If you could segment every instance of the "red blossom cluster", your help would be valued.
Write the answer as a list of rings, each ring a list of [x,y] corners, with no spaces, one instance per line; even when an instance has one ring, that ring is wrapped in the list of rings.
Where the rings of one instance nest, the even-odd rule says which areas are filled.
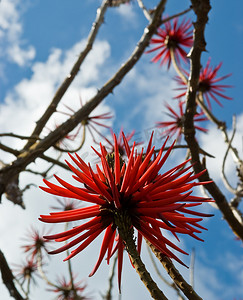
[[[186,63],[188,60],[187,53],[185,48],[189,48],[193,45],[192,24],[190,20],[186,21],[184,18],[180,24],[178,18],[174,18],[172,22],[170,21],[165,22],[162,28],[159,28],[155,37],[150,40],[150,45],[158,45],[145,53],[150,53],[158,50],[158,54],[151,61],[156,63],[161,60],[160,65],[167,64],[168,68],[170,67],[172,62],[178,74],[175,78],[176,82],[183,87],[177,88],[177,90],[183,91],[174,98],[181,101],[185,101],[187,89],[187,83],[189,75],[189,72],[181,67],[181,60]],[[233,99],[224,94],[225,88],[232,87],[229,85],[218,84],[218,82],[229,77],[231,74],[219,77],[217,75],[222,63],[219,63],[214,69],[210,64],[211,59],[208,59],[205,67],[201,69],[198,85],[197,104],[203,103],[207,105],[208,109],[212,110],[211,99],[221,106],[223,106],[219,100],[218,97],[229,100]],[[171,136],[177,133],[177,139],[180,141],[183,130],[184,123],[183,118],[184,113],[181,102],[178,103],[179,115],[171,106],[166,105],[167,109],[171,112],[170,117],[175,120],[166,122],[157,122],[157,128],[166,128],[161,137],[165,137],[168,133]],[[203,116],[203,111],[199,115],[195,114],[194,121],[203,121],[207,120],[207,116]],[[207,130],[199,126],[195,126],[195,129],[206,132]]]
[[[167,256],[174,259],[184,265],[184,264],[168,247],[185,254],[185,252],[165,237],[164,232],[169,231],[179,240],[178,234],[186,234],[201,240],[197,235],[204,228],[199,223],[203,217],[212,216],[190,209],[211,200],[207,198],[192,196],[192,190],[195,186],[205,184],[204,182],[198,183],[194,181],[204,172],[195,175],[190,170],[192,166],[186,167],[188,160],[161,174],[162,168],[173,148],[173,143],[163,156],[166,141],[157,154],[152,144],[152,134],[146,151],[142,150],[139,155],[135,149],[135,142],[131,150],[124,134],[122,134],[126,158],[120,156],[117,139],[114,134],[114,152],[109,154],[104,146],[100,143],[100,152],[94,150],[100,160],[101,166],[97,163],[95,171],[77,155],[70,157],[76,167],[67,161],[66,162],[73,173],[73,177],[78,185],[73,185],[55,175],[59,185],[54,184],[44,179],[46,186],[40,188],[53,195],[77,199],[90,205],[86,207],[66,211],[54,212],[49,215],[41,215],[40,220],[47,223],[55,223],[88,220],[79,225],[64,232],[46,236],[45,239],[61,242],[72,240],[49,254],[56,254],[75,247],[65,260],[72,258],[83,250],[104,231],[103,240],[98,259],[94,268],[90,274],[91,277],[97,270],[105,256],[108,264],[113,254],[118,251],[118,280],[120,288],[122,268],[123,254],[126,243],[122,238],[120,233],[121,227],[125,226],[130,229],[137,231],[137,249],[140,254],[143,237],[149,241],[160,251]]]

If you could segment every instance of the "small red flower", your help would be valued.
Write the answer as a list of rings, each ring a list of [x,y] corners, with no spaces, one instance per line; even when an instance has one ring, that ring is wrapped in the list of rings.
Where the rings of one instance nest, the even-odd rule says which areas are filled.
[[[32,228],[28,234],[28,237],[25,238],[26,241],[27,239],[30,243],[21,247],[24,248],[24,252],[29,253],[31,256],[30,260],[34,261],[34,259],[36,259],[38,254],[40,254],[42,256],[43,249],[45,252],[49,252],[48,251],[47,243],[51,242],[43,237],[44,232],[40,234],[38,230],[33,228]]]
[[[54,146],[55,149],[58,150],[62,150],[67,151],[71,149],[70,142],[73,142],[77,137],[79,133],[80,129],[78,127],[78,129],[69,133],[57,142]],[[55,124],[55,129],[57,129],[60,125]],[[50,129],[49,131],[51,131]]]
[[[98,115],[96,115],[88,116],[87,119],[83,120],[79,126],[78,127],[78,134],[85,128],[87,128],[94,142],[97,143],[97,142],[94,135],[96,133],[101,137],[105,139],[105,136],[95,127],[106,128],[111,128],[105,124],[106,120],[111,119],[112,117],[111,113],[109,112]],[[63,114],[70,116],[75,113],[75,110],[68,106],[64,104],[64,106],[72,113],[66,112],[60,112]],[[80,99],[80,103],[81,107],[83,106],[81,98]]]
[[[57,279],[56,289],[49,289],[47,290],[52,291],[60,294],[58,294],[56,299],[59,300],[79,300],[77,299],[83,300],[87,300],[91,299],[83,295],[84,290],[86,289],[87,285],[83,283],[83,280],[82,280],[78,282],[73,282],[73,287],[70,279],[68,282],[64,276]]]
[[[77,155],[75,156],[69,155],[76,167],[66,161],[68,165],[75,175],[72,177],[78,182],[77,186],[68,183],[57,176],[54,176],[61,186],[54,184],[43,179],[47,187],[40,187],[47,192],[59,196],[77,199],[89,203],[88,207],[62,212],[54,212],[49,215],[41,215],[39,220],[49,223],[57,223],[91,219],[67,231],[44,237],[47,239],[62,242],[73,238],[71,241],[56,250],[49,252],[54,255],[72,247],[76,247],[65,260],[72,258],[84,249],[104,231],[104,236],[97,262],[90,275],[91,276],[95,273],[106,254],[108,263],[113,254],[118,250],[118,280],[120,288],[124,245],[124,242],[119,234],[119,224],[123,223],[126,227],[137,230],[137,248],[140,253],[143,237],[153,244],[159,251],[183,264],[183,263],[168,247],[172,248],[182,253],[187,254],[164,236],[163,231],[170,231],[177,237],[178,233],[187,234],[200,240],[196,235],[200,230],[205,228],[198,224],[204,216],[210,216],[190,209],[210,200],[205,198],[190,195],[194,186],[205,184],[194,182],[203,172],[195,175],[190,171],[191,165],[185,169],[186,161],[166,172],[160,173],[161,169],[173,148],[173,144],[163,156],[166,141],[157,154],[152,146],[152,134],[146,152],[137,153],[134,142],[132,149],[128,146],[128,142],[123,133],[123,140],[127,157],[126,161],[119,155],[118,142],[114,134],[114,153],[109,155],[104,146],[100,143],[100,153],[94,150],[101,161],[101,168],[97,163],[95,171]]]
[[[180,64],[180,57],[185,62],[187,62],[187,54],[183,47],[191,47],[193,43],[192,28],[192,23],[189,19],[187,22],[184,18],[180,24],[178,22],[178,18],[173,19],[173,24],[169,21],[164,24],[166,28],[158,28],[157,33],[158,38],[152,38],[149,44],[156,44],[157,46],[152,49],[147,51],[146,53],[150,53],[158,50],[159,52],[151,61],[157,63],[160,59],[161,61],[160,65],[167,63],[169,69],[171,62],[171,51],[173,51],[175,56],[176,62]]]
[[[179,101],[179,113],[176,112],[170,105],[166,104],[165,105],[167,109],[171,112],[166,114],[173,119],[175,119],[173,121],[157,122],[156,128],[161,128],[166,128],[165,129],[162,134],[162,138],[168,135],[172,136],[175,134],[177,134],[176,140],[177,139],[179,143],[180,141],[184,124],[184,115],[183,106],[185,102],[181,101]],[[194,122],[199,122],[209,120],[204,116],[203,112],[201,112],[194,115]],[[207,129],[204,128],[196,125],[195,126],[196,129],[207,133]]]
[[[203,99],[204,97],[210,110],[211,108],[211,99],[213,99],[216,103],[222,107],[223,106],[217,98],[218,97],[220,97],[228,100],[232,100],[232,98],[225,95],[224,93],[224,89],[226,88],[233,87],[230,85],[223,85],[217,84],[218,82],[227,78],[232,75],[231,74],[227,74],[227,75],[216,78],[217,74],[219,70],[222,65],[222,62],[218,64],[215,68],[211,67],[210,64],[211,59],[209,58],[207,62],[206,67],[201,69],[199,80],[198,89],[198,93],[202,93]],[[182,93],[175,97],[176,98],[180,98],[185,96],[187,87],[184,81],[178,76],[176,76],[175,79],[178,83],[178,84],[184,86],[181,88],[176,89],[179,90],[183,90],[183,93]],[[184,71],[188,78],[189,72]]]
[[[20,265],[15,264],[14,273],[16,273],[16,277],[19,281],[22,286],[24,283],[25,282],[32,281],[35,285],[36,283],[34,276],[34,275],[38,275],[37,272],[37,264],[30,259],[26,259],[26,262],[25,262]]]

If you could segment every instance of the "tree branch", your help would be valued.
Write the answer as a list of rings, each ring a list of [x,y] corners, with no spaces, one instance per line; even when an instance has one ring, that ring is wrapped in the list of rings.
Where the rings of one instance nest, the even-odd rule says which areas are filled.
[[[186,282],[186,281],[175,267],[170,258],[169,258],[163,254],[153,246],[150,242],[146,241],[149,246],[155,255],[159,260],[169,275],[177,286],[183,293],[188,299],[193,300],[202,300],[202,299],[194,290],[191,285]]]
[[[208,18],[208,13],[211,8],[209,0],[191,0],[192,6],[197,16],[197,20],[194,24],[194,43],[189,55],[191,62],[187,93],[187,101],[185,115],[184,132],[186,141],[190,149],[191,153],[193,166],[195,173],[201,172],[204,168],[200,161],[199,152],[199,146],[195,138],[195,130],[193,122],[193,118],[196,110],[196,99],[201,63],[200,65],[201,53],[205,50],[206,44],[204,36],[204,31]],[[213,181],[205,186],[214,199],[219,208],[223,214],[224,218],[237,236],[243,240],[243,226],[234,215],[225,197],[218,187]],[[212,181],[207,171],[198,179],[201,181]]]
[[[25,169],[27,165],[34,161],[38,157],[42,155],[47,150],[73,130],[81,121],[86,119],[93,110],[103,101],[106,96],[110,94],[117,85],[119,85],[122,80],[125,76],[134,66],[139,60],[149,43],[152,36],[156,31],[161,19],[161,15],[165,7],[166,0],[162,0],[158,5],[154,13],[151,23],[145,28],[144,32],[130,58],[121,67],[115,75],[99,90],[95,96],[91,99],[71,117],[42,140],[38,141],[25,151],[20,154],[16,160],[11,163],[11,164],[0,170],[0,196],[4,191],[7,183],[11,177],[19,173]]]

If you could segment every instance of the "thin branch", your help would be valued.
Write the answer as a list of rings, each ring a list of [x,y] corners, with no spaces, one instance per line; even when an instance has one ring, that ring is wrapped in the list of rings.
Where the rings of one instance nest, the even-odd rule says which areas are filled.
[[[83,146],[85,142],[86,132],[86,127],[87,126],[83,125],[83,130],[82,139],[79,146],[77,148],[73,149],[63,149],[60,147],[56,145],[54,145],[54,148],[59,151],[61,152],[70,153],[74,153],[79,151]]]
[[[235,116],[233,116],[233,122],[232,127],[233,125],[233,131],[231,139],[229,141],[228,146],[226,152],[224,156],[221,170],[222,174],[222,178],[225,186],[230,192],[236,195],[237,193],[237,189],[234,189],[230,184],[225,174],[225,165],[227,156],[231,147],[231,145],[233,141],[236,131],[236,123]]]
[[[108,278],[109,285],[106,295],[104,296],[103,297],[104,300],[112,300],[112,292],[113,284],[113,280],[115,273],[115,269],[118,258],[118,255],[116,255],[114,259],[113,258],[113,262],[110,270],[109,280]]]
[[[115,75],[99,90],[95,96],[91,99],[71,117],[42,140],[35,143],[28,149],[20,154],[17,160],[13,161],[11,164],[0,170],[0,195],[4,192],[6,184],[12,176],[17,174],[24,170],[28,164],[34,161],[37,157],[42,156],[45,151],[51,147],[75,128],[81,121],[86,119],[89,115],[103,100],[108,94],[112,93],[113,89],[119,84],[125,76],[134,66],[138,61],[147,47],[152,36],[155,32],[161,20],[161,15],[163,11],[166,0],[162,0],[158,5],[154,13],[151,23],[146,27],[142,36],[131,56],[121,67]]]
[[[142,0],[137,0],[139,6],[142,10],[144,14],[144,15],[150,23],[151,20],[151,15],[147,9],[144,5]]]
[[[201,148],[199,148],[199,152],[204,155],[212,158],[216,158],[215,157],[207,152]],[[188,145],[174,145],[173,149],[187,149],[189,148]],[[163,151],[166,151],[171,147],[167,146],[169,147],[164,147]],[[156,148],[155,153],[157,153],[161,150],[159,149],[157,149]]]
[[[234,160],[237,164],[241,164],[242,162],[242,161],[239,156],[237,149],[232,146],[230,142],[229,144],[229,139],[226,126],[226,123],[217,119],[213,114],[212,111],[210,111],[204,103],[203,96],[202,92],[199,92],[196,99],[198,104],[204,112],[204,113],[210,121],[217,125],[217,126],[221,131],[224,137],[224,140],[226,144],[230,145],[230,150],[232,151],[232,155]]]
[[[49,162],[53,164],[53,165],[57,165],[69,171],[70,171],[70,169],[67,165],[63,163],[58,160],[60,158],[56,159],[55,159],[51,157],[47,156],[43,154],[42,153],[39,157],[42,159],[44,159],[44,160]]]
[[[15,149],[12,149],[12,148],[5,145],[1,143],[0,144],[0,149],[4,151],[12,154],[17,157],[20,153],[21,152]]]
[[[183,15],[187,13],[192,10],[192,6],[187,9],[179,13],[173,15],[169,17],[163,19],[161,23],[162,24],[163,24],[173,19]]]
[[[10,137],[12,137],[24,140],[26,139],[29,140],[33,139],[31,140],[37,140],[40,138],[36,137],[24,136],[12,133],[2,133],[1,132],[0,137],[7,137],[5,136]]]

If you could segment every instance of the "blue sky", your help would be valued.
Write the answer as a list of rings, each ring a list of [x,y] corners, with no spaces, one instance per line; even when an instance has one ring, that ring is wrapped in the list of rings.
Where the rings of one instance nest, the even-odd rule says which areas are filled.
[[[0,132],[13,132],[26,135],[31,132],[35,122],[51,99],[57,87],[68,73],[77,56],[83,47],[100,2],[96,0],[84,1],[75,0],[69,1],[51,0],[2,0],[0,4]],[[174,71],[150,62],[153,55],[144,55],[134,69],[127,75],[121,84],[97,109],[97,113],[111,111],[115,117],[110,123],[116,133],[122,126],[127,133],[135,129],[137,138],[147,141],[148,133],[155,122],[165,120],[163,102],[175,103],[171,100],[175,93],[176,84],[173,80]],[[204,243],[188,238],[183,237],[179,245],[190,253],[192,248],[196,249],[195,279],[195,288],[203,299],[216,299],[223,300],[234,299],[241,300],[243,293],[243,253],[242,243],[237,241],[218,210],[206,205],[202,209],[216,215],[209,220],[205,220],[203,224],[209,231],[201,233]],[[105,22],[100,29],[96,43],[72,86],[63,99],[63,103],[75,108],[80,107],[79,97],[86,101],[104,84],[130,55],[142,33],[147,21],[138,7],[135,0],[131,5],[124,5],[119,8],[110,8],[105,18]],[[242,98],[243,58],[243,4],[241,0],[236,0],[231,4],[225,0],[221,1],[211,1],[212,8],[206,30],[207,52],[201,57],[204,64],[210,56],[213,66],[223,63],[218,76],[233,73],[224,83],[235,86],[227,91],[227,95],[233,97],[233,101],[222,100],[223,108],[213,104],[213,110],[219,119],[226,120],[230,130],[232,114],[236,114],[238,132],[234,142],[242,158],[243,115]],[[33,186],[25,195],[26,208],[25,212],[4,199],[0,210],[0,232],[1,236],[0,247],[10,262],[19,263],[22,253],[16,252],[16,247],[22,244],[21,239],[31,225],[42,228],[37,219],[40,214],[48,213],[54,199]],[[226,147],[220,132],[212,125],[208,123],[209,134],[197,136],[203,148],[217,158],[206,160],[211,176],[222,188],[230,200],[231,196],[222,185],[219,170]],[[123,274],[122,299],[150,299],[127,258]],[[93,267],[97,257],[100,240],[92,247],[73,260],[76,271],[80,273],[80,278],[86,278]],[[87,279],[89,290],[94,292],[95,299],[102,299],[98,294],[106,292],[108,268],[104,262],[93,278]],[[170,15],[181,11],[189,6],[190,1],[169,0],[165,14]],[[33,181],[38,186],[42,181],[41,177],[25,173],[21,177],[21,186]],[[230,159],[225,167],[232,184],[236,184],[235,165]],[[36,300],[51,297],[40,283],[41,292],[36,286],[31,295]],[[89,151],[92,141],[89,136],[82,154],[92,161],[94,156]],[[181,162],[185,155],[182,150],[172,153],[172,162]],[[52,263],[59,272],[65,268],[61,257],[57,256]],[[159,283],[169,299],[177,299],[172,290]],[[15,148],[21,147],[22,142],[9,139],[2,140]],[[7,300],[9,296],[5,287],[0,283],[0,293]],[[63,177],[70,178],[70,174],[58,168],[54,171]],[[9,162],[14,158],[1,151],[2,161]],[[38,170],[46,167],[38,159],[32,167]],[[49,124],[49,128],[63,117],[57,114]],[[176,265],[188,279],[189,270]],[[156,1],[144,1],[145,5],[153,7]],[[143,251],[144,260],[149,263],[146,247]],[[118,299],[115,278],[114,299]],[[188,265],[191,257],[181,257]],[[193,12],[186,15],[194,20]],[[157,137],[155,142],[159,145],[160,141]],[[155,273],[150,266],[152,274],[156,277]],[[53,270],[50,275],[55,278]]]

